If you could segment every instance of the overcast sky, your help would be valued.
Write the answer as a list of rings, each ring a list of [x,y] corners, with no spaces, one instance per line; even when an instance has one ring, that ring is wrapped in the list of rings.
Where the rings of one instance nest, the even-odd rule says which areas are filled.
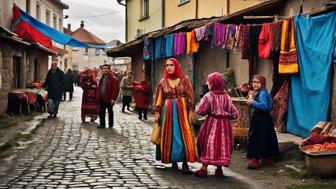
[[[67,24],[70,23],[72,31],[76,30],[80,25],[81,20],[84,20],[84,27],[89,31],[105,41],[105,42],[109,42],[112,40],[117,39],[123,42],[125,41],[125,8],[117,3],[117,0],[61,0],[69,6],[69,10],[64,10],[64,15],[68,15],[70,17],[64,20],[64,27],[67,27]]]

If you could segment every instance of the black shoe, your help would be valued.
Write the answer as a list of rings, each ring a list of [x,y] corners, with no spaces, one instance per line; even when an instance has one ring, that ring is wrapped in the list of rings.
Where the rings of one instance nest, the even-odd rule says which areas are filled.
[[[144,120],[148,120],[147,117],[144,117]]]
[[[54,115],[52,114],[51,114],[47,117],[50,118]]]
[[[142,117],[138,117],[139,120],[142,120]]]
[[[109,128],[113,128],[113,125],[109,125]]]
[[[101,125],[96,128],[104,128],[106,127]]]
[[[53,117],[56,118],[57,116],[57,114],[54,114]]]
[[[123,113],[125,113],[125,110],[122,110]]]
[[[183,162],[182,167],[182,173],[185,174],[192,174],[192,170],[191,172],[188,165],[186,162]]]

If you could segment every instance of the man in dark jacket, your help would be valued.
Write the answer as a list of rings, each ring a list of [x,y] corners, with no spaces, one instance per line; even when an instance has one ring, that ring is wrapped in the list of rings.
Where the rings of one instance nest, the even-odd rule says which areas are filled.
[[[62,98],[62,94],[64,90],[65,80],[64,76],[64,72],[57,67],[57,62],[53,61],[51,65],[51,69],[49,70],[44,83],[43,87],[47,89],[48,93],[48,108],[49,118],[53,116],[53,118],[57,116],[59,104]]]
[[[64,95],[64,102],[66,99],[66,92],[69,92],[69,100],[71,101],[73,97],[73,93],[74,89],[73,85],[74,83],[74,78],[73,73],[71,69],[68,69],[67,73],[65,75],[65,83],[64,92],[63,97]]]
[[[111,72],[110,67],[110,65],[106,64],[105,63],[102,67],[103,71],[103,75],[99,81],[99,83],[97,91],[97,100],[100,104],[99,119],[100,117],[100,124],[99,128],[105,128],[105,119],[106,109],[108,109],[109,119],[109,128],[112,128],[114,123],[113,111],[113,107],[118,96],[119,92],[119,83],[118,81]]]

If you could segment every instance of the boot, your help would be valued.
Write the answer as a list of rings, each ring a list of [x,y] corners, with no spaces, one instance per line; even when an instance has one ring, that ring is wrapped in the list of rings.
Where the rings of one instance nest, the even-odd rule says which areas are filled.
[[[207,170],[205,170],[201,168],[194,173],[196,177],[197,176],[202,178],[206,178],[208,173],[207,174]]]
[[[248,160],[247,164],[247,168],[252,169],[258,169],[260,167],[260,163],[259,162],[256,158],[251,158],[253,159]]]

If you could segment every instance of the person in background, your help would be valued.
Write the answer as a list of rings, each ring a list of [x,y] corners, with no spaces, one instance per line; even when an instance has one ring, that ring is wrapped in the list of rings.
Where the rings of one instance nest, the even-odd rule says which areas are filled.
[[[250,94],[250,98],[245,102],[252,107],[252,113],[249,131],[247,147],[247,159],[248,157],[247,167],[251,169],[256,169],[260,167],[260,160],[262,160],[262,163],[266,165],[274,166],[275,162],[275,159],[279,153],[278,141],[277,138],[270,113],[272,109],[272,99],[270,95],[266,89],[266,78],[259,74],[253,77],[252,85],[254,90],[254,95]]]
[[[208,75],[208,80],[210,92],[206,93],[196,108],[196,113],[202,116],[208,116],[201,127],[197,140],[198,151],[200,156],[199,161],[203,164],[201,168],[195,172],[195,175],[201,177],[207,177],[208,173],[207,169],[208,165],[214,165],[218,167],[215,171],[215,176],[223,176],[222,166],[227,167],[231,164],[231,156],[233,144],[233,138],[232,127],[230,119],[237,119],[238,115],[238,112],[229,96],[225,91],[225,83],[221,74],[217,72]]]
[[[134,95],[133,82],[134,82],[133,77],[133,73],[132,71],[128,71],[127,74],[127,76],[122,79],[120,87],[121,88],[122,100],[122,112],[125,112],[125,107],[127,107],[127,110],[130,111],[130,104],[132,100],[132,96]]]
[[[73,87],[74,83],[74,77],[73,73],[71,69],[68,69],[67,73],[65,75],[65,84],[63,96],[63,99],[65,102],[66,98],[66,93],[69,92],[69,100],[71,101],[73,97],[74,85]]]
[[[97,81],[96,77],[91,69],[86,69],[88,70],[83,71],[81,75],[81,81],[80,85],[83,90],[82,102],[81,111],[81,118],[82,122],[85,122],[85,119],[87,116],[91,118],[89,122],[94,122],[97,118],[99,114],[99,108],[98,104],[96,100],[97,90]]]
[[[51,114],[47,117],[49,118],[53,117],[55,118],[57,117],[59,105],[62,98],[62,96],[64,89],[65,81],[64,72],[58,68],[57,64],[57,60],[53,60],[51,64],[51,68],[48,72],[44,83],[43,86],[48,92],[48,113]]]
[[[106,108],[108,111],[109,119],[109,128],[113,128],[114,121],[113,106],[114,106],[119,93],[119,84],[117,79],[115,78],[110,69],[110,65],[106,64],[105,63],[102,67],[102,76],[99,82],[96,99],[99,103],[100,105],[99,114],[100,126],[97,128],[105,128],[105,124],[106,124],[105,120]]]
[[[146,78],[145,74],[142,74],[142,80],[139,82],[134,82],[133,85],[135,93],[135,100],[136,108],[138,112],[138,119],[142,119],[147,120],[147,111],[149,107],[150,99],[151,87],[150,83],[146,80]]]

